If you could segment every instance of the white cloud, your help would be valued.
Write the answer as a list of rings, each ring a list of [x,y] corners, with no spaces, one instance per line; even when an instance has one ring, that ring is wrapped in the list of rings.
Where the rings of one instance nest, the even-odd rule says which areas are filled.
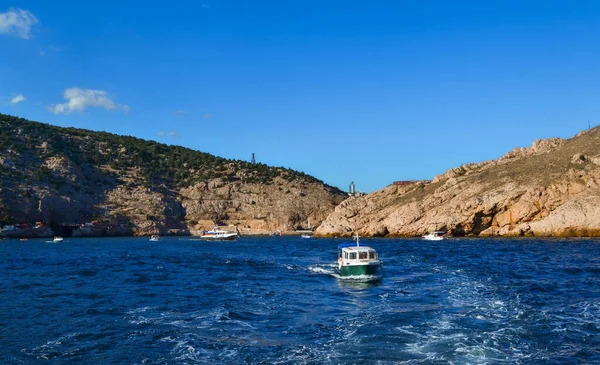
[[[10,105],[15,105],[26,100],[26,97],[21,94],[18,94],[9,101]]]
[[[62,104],[50,105],[47,110],[55,114],[69,114],[73,112],[81,112],[90,107],[101,107],[107,110],[122,110],[127,113],[131,108],[128,106],[115,103],[105,91],[97,90],[74,88],[67,88],[64,93],[64,98],[68,100],[67,102]]]
[[[179,137],[181,134],[177,132],[172,131],[168,132],[160,131],[157,135],[161,137]]]
[[[25,39],[31,38],[31,29],[33,25],[39,23],[38,19],[30,12],[26,10],[10,8],[6,13],[0,13],[0,34],[4,34],[16,36]]]

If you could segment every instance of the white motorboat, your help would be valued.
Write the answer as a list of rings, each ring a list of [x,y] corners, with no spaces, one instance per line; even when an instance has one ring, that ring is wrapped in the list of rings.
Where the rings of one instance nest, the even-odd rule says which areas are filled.
[[[438,231],[434,231],[436,232],[431,232],[426,235],[422,236],[423,239],[433,241],[437,241],[442,240],[444,239],[443,234],[446,232]]]
[[[157,235],[152,235],[149,240],[150,241],[157,242],[155,241],[160,241],[160,237]]]
[[[202,233],[200,237],[201,239],[214,240],[236,240],[238,237],[238,233],[236,230],[235,232],[231,231],[223,230],[218,227],[216,227],[212,230],[202,231]]]
[[[61,237],[57,237],[59,236],[55,237],[54,238],[52,242],[58,243],[63,242],[63,238]]]
[[[305,239],[309,239],[313,237],[312,236],[307,234],[303,234],[302,233],[301,238]]]

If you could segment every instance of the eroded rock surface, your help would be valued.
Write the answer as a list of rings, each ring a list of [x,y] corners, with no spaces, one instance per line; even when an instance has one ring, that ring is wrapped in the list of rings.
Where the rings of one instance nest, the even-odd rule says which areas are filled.
[[[419,236],[431,231],[442,230],[457,236],[600,236],[600,168],[598,164],[600,153],[600,129],[594,128],[573,138],[562,140],[557,138],[535,141],[530,148],[517,148],[497,160],[463,165],[437,176],[430,182],[417,182],[403,186],[390,186],[362,197],[352,197],[342,202],[317,230],[319,236],[349,236],[355,227],[362,236]]]

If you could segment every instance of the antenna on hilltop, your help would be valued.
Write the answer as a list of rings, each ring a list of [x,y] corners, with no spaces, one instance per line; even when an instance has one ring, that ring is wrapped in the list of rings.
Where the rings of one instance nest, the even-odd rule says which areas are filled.
[[[588,119],[588,130],[591,129],[590,121]]]
[[[251,163],[254,164],[256,163],[255,158],[255,153],[253,152],[252,154]]]

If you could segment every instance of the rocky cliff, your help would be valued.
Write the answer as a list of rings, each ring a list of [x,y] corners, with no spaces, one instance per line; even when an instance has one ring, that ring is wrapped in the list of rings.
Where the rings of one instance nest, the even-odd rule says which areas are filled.
[[[52,227],[76,226],[88,222],[95,223],[72,233],[81,235],[106,234],[186,234],[195,230],[210,228],[217,223],[237,226],[242,233],[265,233],[277,230],[291,230],[318,225],[345,196],[343,192],[301,172],[241,161],[225,159],[177,146],[171,146],[135,138],[71,128],[61,128],[0,114],[0,224],[41,222]]]
[[[419,181],[401,186],[392,185],[362,197],[351,197],[341,203],[329,217],[321,224],[316,233],[321,236],[349,236],[355,227],[364,236],[418,236],[431,231],[441,230],[457,236],[600,236],[600,128],[596,127],[565,140],[556,138],[536,141],[528,148],[517,148],[497,160],[464,165],[450,170],[436,177],[431,181]]]

